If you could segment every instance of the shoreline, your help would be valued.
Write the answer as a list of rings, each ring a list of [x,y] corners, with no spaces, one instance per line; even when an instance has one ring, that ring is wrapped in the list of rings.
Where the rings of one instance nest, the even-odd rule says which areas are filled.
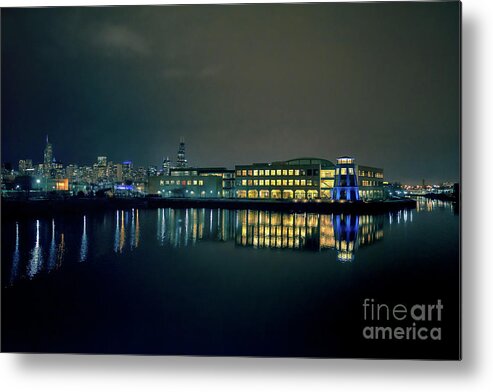
[[[324,202],[310,201],[302,202],[270,200],[215,199],[184,199],[134,198],[130,199],[124,198],[70,198],[58,200],[16,200],[2,199],[2,218],[32,218],[64,214],[78,214],[125,209],[139,208],[143,209],[174,208],[182,209],[187,208],[216,208],[234,210],[243,210],[248,209],[270,211],[299,212],[306,212],[328,214],[334,213],[365,214],[379,214],[404,209],[415,209],[417,201],[413,199],[367,202]]]

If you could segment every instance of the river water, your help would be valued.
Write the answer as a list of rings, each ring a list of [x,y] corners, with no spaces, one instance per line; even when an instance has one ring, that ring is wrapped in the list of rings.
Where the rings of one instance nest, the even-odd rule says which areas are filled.
[[[332,357],[457,358],[459,350],[460,224],[457,212],[451,203],[419,199],[417,209],[378,215],[334,215],[200,209],[132,209],[68,217],[2,221],[2,351],[161,354]],[[363,328],[376,322],[363,319],[364,299],[385,305],[443,304],[442,320],[418,325],[441,328],[440,340],[396,339],[375,340],[363,337]],[[402,326],[413,326],[411,319]]]

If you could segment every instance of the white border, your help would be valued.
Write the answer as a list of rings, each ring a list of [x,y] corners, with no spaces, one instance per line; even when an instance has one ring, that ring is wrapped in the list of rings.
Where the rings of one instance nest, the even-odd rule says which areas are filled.
[[[28,355],[0,354],[0,383],[2,390],[41,391],[89,391],[94,390],[145,391],[154,389],[180,391],[196,390],[225,391],[238,390],[243,391],[272,390],[295,391],[327,391],[330,387],[353,391],[415,391],[419,390],[476,391],[490,390],[493,380],[493,338],[493,259],[490,254],[492,211],[486,196],[493,191],[489,158],[492,150],[493,126],[491,119],[493,108],[493,6],[491,0],[464,0],[463,5],[463,224],[463,362],[340,360],[221,358],[109,356],[60,355]],[[50,1],[0,0],[0,6],[116,5],[121,4],[155,4],[172,3],[161,1]],[[205,3],[198,1],[182,1],[173,3],[186,4]],[[217,1],[213,3],[238,3],[238,1]]]

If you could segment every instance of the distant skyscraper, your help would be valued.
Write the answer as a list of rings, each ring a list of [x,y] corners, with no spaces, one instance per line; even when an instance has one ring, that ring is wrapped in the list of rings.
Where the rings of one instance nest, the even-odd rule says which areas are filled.
[[[170,157],[165,157],[167,158],[163,159],[162,168],[162,175],[167,176],[171,175],[170,174],[171,162],[169,158]]]
[[[187,161],[185,157],[185,143],[184,138],[181,138],[180,141],[177,157],[177,165],[175,165],[179,168],[182,168],[187,167]]]
[[[44,151],[44,165],[47,167],[51,166],[51,164],[53,160],[53,149],[52,145],[49,141],[48,136],[46,136],[46,145]]]
[[[52,169],[53,157],[53,148],[51,143],[49,142],[48,135],[46,137],[46,145],[44,151],[44,158],[43,162],[44,168],[44,174],[46,175],[50,175],[51,167]]]

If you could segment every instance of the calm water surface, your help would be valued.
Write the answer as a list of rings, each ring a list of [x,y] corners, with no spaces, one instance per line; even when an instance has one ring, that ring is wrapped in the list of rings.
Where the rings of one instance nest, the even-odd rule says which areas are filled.
[[[134,209],[90,215],[42,219],[2,221],[2,350],[7,351],[225,355],[456,358],[459,344],[459,219],[453,204],[421,199],[417,209],[378,215],[332,215],[200,209]],[[374,298],[376,302],[392,304],[436,303],[439,298],[444,304],[442,341],[371,341],[362,338],[362,303],[365,298]]]

